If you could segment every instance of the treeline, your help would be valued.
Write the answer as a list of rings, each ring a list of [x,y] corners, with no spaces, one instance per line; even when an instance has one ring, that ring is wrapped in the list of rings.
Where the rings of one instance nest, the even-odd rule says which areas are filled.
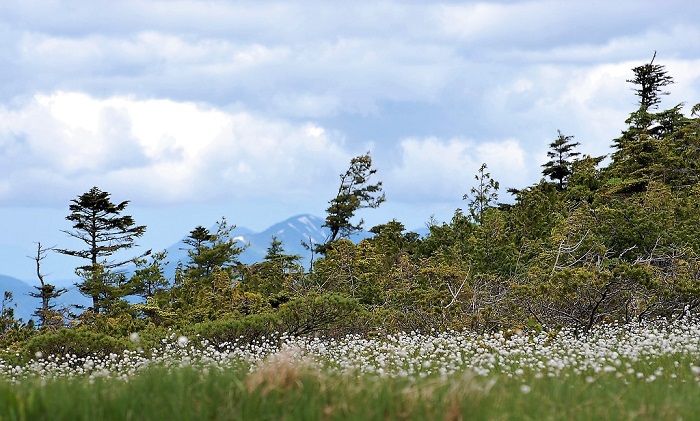
[[[163,277],[166,253],[147,253],[126,261],[111,261],[115,252],[130,249],[146,230],[125,213],[129,201],[113,204],[109,194],[95,187],[71,202],[69,220],[74,225],[68,234],[80,240],[86,248],[52,250],[78,258],[79,291],[92,299],[92,305],[78,314],[71,308],[56,308],[52,301],[63,292],[43,280],[40,264],[46,251],[39,243],[36,259],[39,278],[37,324],[27,324],[13,319],[10,307],[4,308],[0,330],[1,343],[14,349],[64,351],[77,341],[94,350],[128,346],[126,338],[138,331],[141,338],[159,338],[170,329],[216,342],[251,340],[283,331],[296,335],[378,334],[383,332],[464,329],[480,332],[573,328],[583,334],[596,324],[658,318],[678,318],[697,311],[700,301],[700,103],[692,108],[690,117],[681,113],[683,103],[662,111],[658,108],[666,86],[674,82],[663,66],[651,62],[631,69],[639,107],[630,114],[621,136],[613,140],[610,157],[582,155],[573,136],[559,132],[550,145],[542,181],[523,189],[507,189],[514,199],[508,204],[500,203],[500,184],[491,178],[486,163],[478,169],[474,185],[465,196],[465,209],[457,209],[449,222],[431,224],[429,234],[422,238],[395,220],[370,228],[374,236],[355,244],[346,239],[364,225],[353,221],[357,210],[378,207],[385,198],[369,153],[354,158],[341,178],[337,195],[329,203],[325,224],[331,233],[326,244],[306,244],[314,253],[313,265],[306,270],[299,257],[285,253],[283,244],[273,238],[263,261],[248,266],[237,261],[242,250],[231,237],[232,226],[222,219],[214,233],[201,226],[193,229],[185,241],[189,258],[178,267],[174,280]],[[137,266],[129,278],[119,269],[133,261]],[[133,305],[126,298],[137,295],[143,300]]]

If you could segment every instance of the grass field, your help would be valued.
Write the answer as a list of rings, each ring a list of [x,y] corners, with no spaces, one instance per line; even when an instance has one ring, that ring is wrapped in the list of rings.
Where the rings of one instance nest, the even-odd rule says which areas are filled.
[[[112,355],[102,359],[76,358],[69,356],[40,356],[25,366],[0,365],[0,420],[190,419],[299,420],[328,419],[533,419],[638,419],[661,420],[698,419],[700,402],[700,322],[685,320],[669,326],[661,323],[602,327],[582,339],[566,331],[533,335],[477,335],[452,331],[427,335],[410,333],[366,339],[351,337],[333,341],[316,338],[278,338],[251,345],[224,344],[220,348],[171,335],[160,349]]]

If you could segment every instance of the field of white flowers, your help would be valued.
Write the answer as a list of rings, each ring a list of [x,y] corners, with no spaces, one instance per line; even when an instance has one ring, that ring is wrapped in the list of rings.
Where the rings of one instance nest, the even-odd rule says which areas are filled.
[[[252,344],[225,343],[219,346],[173,334],[162,340],[162,346],[156,349],[129,351],[100,358],[37,354],[29,364],[16,366],[0,361],[0,378],[10,382],[34,378],[46,379],[82,377],[93,379],[100,377],[129,380],[143,370],[155,366],[176,368],[190,366],[206,370],[245,366],[254,371],[263,365],[283,362],[297,366],[335,371],[341,373],[416,380],[437,377],[447,378],[457,373],[468,371],[485,378],[532,378],[582,376],[592,383],[599,375],[608,374],[631,381],[651,382],[678,378],[679,372],[688,371],[700,380],[700,319],[684,319],[671,324],[661,321],[622,325],[607,325],[598,327],[585,336],[578,336],[567,330],[526,334],[521,332],[484,334],[451,331],[428,334],[410,333],[381,336],[370,339],[352,336],[337,340],[318,338],[296,338],[283,335]],[[654,361],[673,359],[673,369],[654,366]],[[131,334],[131,341],[139,343],[139,334]],[[523,392],[528,392],[527,384],[523,383]]]
[[[599,326],[584,336],[568,330],[479,334],[452,331],[423,334],[414,332],[370,337],[349,336],[341,339],[279,336],[252,343],[226,343],[216,346],[200,338],[188,338],[173,332],[155,348],[138,349],[102,357],[36,354],[27,364],[15,365],[0,359],[0,420],[189,419],[302,419],[382,420],[391,419],[638,419],[660,420],[697,419],[697,409],[700,405],[700,319],[688,318],[675,322],[659,321],[634,324]],[[142,341],[137,333],[130,337],[136,349]]]

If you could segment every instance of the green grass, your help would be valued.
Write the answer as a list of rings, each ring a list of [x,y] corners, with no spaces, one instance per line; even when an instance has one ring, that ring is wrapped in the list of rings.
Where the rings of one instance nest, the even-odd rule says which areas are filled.
[[[535,373],[525,373],[521,376],[498,375],[482,377],[465,372],[445,377],[433,376],[413,381],[405,377],[393,378],[370,375],[343,374],[335,370],[320,370],[291,364],[267,364],[251,374],[246,366],[225,369],[188,367],[174,368],[152,367],[126,381],[112,378],[98,378],[93,381],[83,377],[42,380],[38,378],[0,383],[0,420],[221,420],[323,420],[466,419],[540,420],[555,419],[634,419],[663,420],[696,419],[700,405],[700,387],[687,363],[674,364],[673,358],[660,357],[644,363],[638,362],[634,374],[611,372],[588,375],[566,370],[557,377],[539,376]],[[663,373],[651,382],[648,376],[660,367]],[[636,372],[650,373],[637,379]]]

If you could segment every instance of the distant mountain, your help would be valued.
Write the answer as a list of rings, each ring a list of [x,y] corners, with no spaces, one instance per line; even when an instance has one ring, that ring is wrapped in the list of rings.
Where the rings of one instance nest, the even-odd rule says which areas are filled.
[[[0,300],[4,295],[5,291],[10,291],[13,297],[9,305],[14,308],[15,318],[21,319],[26,322],[31,318],[36,309],[40,306],[41,302],[39,298],[34,298],[28,294],[38,292],[36,288],[28,283],[12,277],[0,275]],[[75,304],[80,305],[89,306],[91,301],[80,293],[75,286],[70,286],[64,294],[54,301],[57,307],[66,306]]]
[[[323,226],[325,219],[310,214],[301,214],[287,219],[273,225],[261,232],[256,233],[244,227],[236,227],[231,234],[233,239],[246,249],[240,256],[240,261],[245,264],[251,264],[263,261],[274,235],[281,242],[286,254],[301,256],[301,262],[306,268],[310,265],[311,252],[302,245],[302,241],[308,244],[316,245],[325,243],[331,232]],[[189,247],[181,241],[167,248],[169,263],[164,270],[166,278],[173,279],[178,262],[187,263]],[[357,242],[365,238],[372,237],[372,233],[362,232],[351,237],[352,241]],[[212,226],[209,231],[216,232],[216,226]]]
[[[36,292],[37,290],[28,284],[18,279],[8,276],[0,275],[0,300],[4,297],[5,292],[8,291],[12,293],[12,301],[4,304],[14,308],[15,312],[15,317],[28,320],[36,307],[38,307],[40,300],[29,296],[29,292]]]
[[[238,236],[234,237],[246,248],[240,257],[242,263],[249,264],[263,261],[274,235],[281,242],[286,253],[310,258],[310,253],[302,245],[302,241],[314,246],[325,242],[331,232],[323,226],[325,220],[312,215],[304,214],[292,217],[273,225],[260,233],[251,233],[246,236]]]

